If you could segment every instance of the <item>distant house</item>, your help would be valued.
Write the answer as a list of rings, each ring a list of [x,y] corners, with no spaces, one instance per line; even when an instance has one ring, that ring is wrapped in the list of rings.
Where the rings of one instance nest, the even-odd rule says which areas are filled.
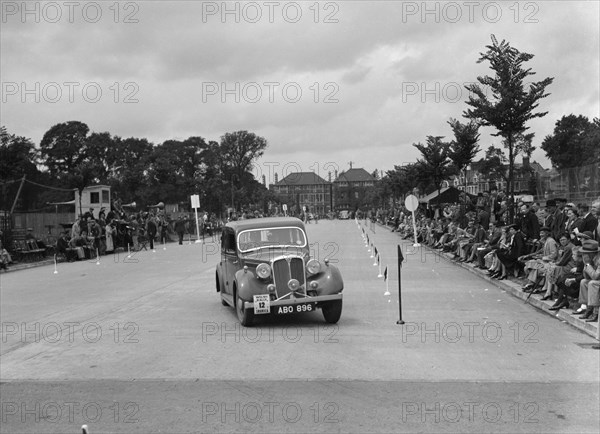
[[[270,188],[282,204],[286,204],[288,208],[288,214],[299,214],[303,207],[307,207],[309,212],[321,215],[331,212],[331,197],[332,184],[319,176],[313,172],[296,172],[289,174],[280,181],[276,180],[275,184],[271,184]]]
[[[548,171],[535,161],[530,162],[528,158],[524,157],[522,163],[514,163],[514,190],[516,194],[520,193],[538,195],[542,195],[541,186],[549,176]],[[504,179],[494,180],[488,179],[479,172],[480,162],[475,162],[466,169],[466,176],[452,176],[449,180],[442,182],[442,187],[448,187],[452,186],[473,195],[489,190],[494,186],[501,190],[507,190],[507,183]]]
[[[339,174],[333,183],[334,207],[336,211],[349,210],[353,211],[362,207],[370,203],[367,196],[370,191],[372,191],[376,181],[376,179],[363,168],[352,168]]]

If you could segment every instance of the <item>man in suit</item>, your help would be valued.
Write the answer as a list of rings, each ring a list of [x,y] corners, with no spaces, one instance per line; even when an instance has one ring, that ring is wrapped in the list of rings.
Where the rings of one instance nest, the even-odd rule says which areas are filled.
[[[583,222],[578,230],[582,232],[588,231],[594,232],[598,226],[598,218],[596,217],[597,211],[597,207],[592,206],[591,211],[587,204],[583,204],[580,206],[581,214],[583,217]]]
[[[534,212],[530,209],[528,205],[524,204],[521,206],[520,227],[522,232],[525,239],[528,243],[532,243],[539,239],[540,233],[540,228],[538,219]]]
[[[546,207],[549,214],[545,222],[544,226],[549,227],[551,231],[552,238],[557,239],[560,235],[565,229],[565,225],[567,218],[557,206],[556,200],[547,200]]]

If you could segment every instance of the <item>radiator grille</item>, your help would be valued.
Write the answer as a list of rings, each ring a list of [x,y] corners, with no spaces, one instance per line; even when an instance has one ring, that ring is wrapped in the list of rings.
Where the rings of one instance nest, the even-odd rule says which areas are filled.
[[[289,280],[293,278],[299,281],[300,285],[304,288],[299,292],[305,293],[306,289],[305,281],[304,262],[301,257],[294,257],[290,258],[285,258],[279,259],[273,262],[273,277],[277,292],[277,297],[279,298],[291,292],[289,291],[288,284]]]

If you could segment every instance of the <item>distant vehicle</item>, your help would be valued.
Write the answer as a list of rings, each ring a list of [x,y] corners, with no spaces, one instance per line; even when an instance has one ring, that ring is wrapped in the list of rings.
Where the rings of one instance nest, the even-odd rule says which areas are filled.
[[[272,217],[266,218],[229,222],[223,228],[221,243],[221,260],[216,268],[216,289],[220,294],[222,304],[234,307],[240,323],[244,326],[251,326],[255,316],[265,314],[286,315],[313,311],[320,308],[327,323],[337,323],[341,316],[343,281],[340,271],[326,260],[322,263],[315,259],[310,259],[310,251],[304,224],[300,219],[289,217]]]
[[[349,219],[350,217],[350,212],[346,210],[343,210],[339,212],[339,219]]]

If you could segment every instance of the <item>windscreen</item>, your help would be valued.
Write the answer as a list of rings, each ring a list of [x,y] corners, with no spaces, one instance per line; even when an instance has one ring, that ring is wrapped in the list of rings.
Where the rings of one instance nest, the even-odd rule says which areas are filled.
[[[246,252],[263,248],[278,247],[302,247],[306,246],[306,238],[303,231],[296,227],[283,227],[281,228],[270,228],[254,229],[241,232],[238,236],[238,244],[240,252]]]

